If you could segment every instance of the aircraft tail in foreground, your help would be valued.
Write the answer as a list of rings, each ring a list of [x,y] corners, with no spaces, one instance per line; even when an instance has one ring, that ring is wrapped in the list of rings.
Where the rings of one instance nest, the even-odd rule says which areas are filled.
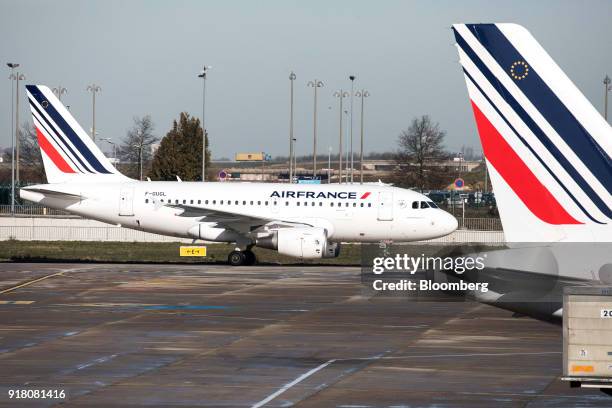
[[[453,29],[470,99],[505,233],[507,242],[612,241],[612,170],[610,158],[612,151],[612,128],[525,28],[515,24],[454,24]]]

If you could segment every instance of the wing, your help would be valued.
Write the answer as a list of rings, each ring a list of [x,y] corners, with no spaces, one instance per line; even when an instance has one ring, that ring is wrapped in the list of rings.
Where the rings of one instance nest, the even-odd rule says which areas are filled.
[[[182,210],[182,212],[177,216],[199,218],[199,221],[204,222],[216,223],[217,225],[243,233],[249,232],[265,225],[272,225],[276,224],[279,226],[312,226],[308,224],[274,218],[246,215],[229,211],[197,207],[181,204],[165,204],[166,207]]]

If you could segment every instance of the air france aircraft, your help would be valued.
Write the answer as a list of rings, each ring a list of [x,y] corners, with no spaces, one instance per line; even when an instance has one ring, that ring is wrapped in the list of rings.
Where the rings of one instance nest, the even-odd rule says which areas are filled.
[[[325,258],[338,256],[341,242],[416,241],[446,236],[457,228],[457,220],[450,214],[440,209],[427,197],[416,192],[389,186],[368,184],[304,185],[264,183],[136,181],[119,173],[48,87],[30,85],[26,88],[48,184],[28,186],[20,190],[21,198],[53,208],[61,209],[80,216],[128,228],[176,237],[235,244],[235,249],[229,254],[228,262],[235,266],[253,264],[256,260],[251,248],[257,246],[272,249],[289,256],[300,258]]]
[[[487,266],[499,284],[499,293],[490,292],[485,300],[516,311],[541,317],[561,316],[561,294],[564,285],[587,285],[595,283],[612,283],[612,170],[610,156],[612,152],[612,128],[525,28],[515,24],[454,24],[453,29],[471,104],[496,198],[506,240],[511,249],[489,252]],[[534,286],[536,282],[543,283],[539,294]]]

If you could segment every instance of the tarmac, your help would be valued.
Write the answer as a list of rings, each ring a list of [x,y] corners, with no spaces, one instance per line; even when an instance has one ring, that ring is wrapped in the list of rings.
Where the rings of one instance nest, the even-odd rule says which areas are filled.
[[[266,407],[526,407],[612,406],[612,398],[595,389],[576,389],[561,381],[562,351],[561,327],[528,318],[514,318],[510,312],[468,301],[419,301],[375,294],[361,283],[359,268],[318,266],[259,266],[234,268],[218,265],[87,264],[36,264],[0,263],[0,406],[56,406],[79,407],[143,406]],[[9,390],[64,390],[65,398],[9,399]]]

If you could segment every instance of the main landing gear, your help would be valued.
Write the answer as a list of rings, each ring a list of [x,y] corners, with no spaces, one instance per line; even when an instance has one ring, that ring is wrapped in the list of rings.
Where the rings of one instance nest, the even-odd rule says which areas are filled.
[[[248,250],[242,251],[235,250],[229,253],[228,259],[228,263],[232,266],[247,266],[254,265],[257,261],[255,254],[251,250],[247,249]]]

